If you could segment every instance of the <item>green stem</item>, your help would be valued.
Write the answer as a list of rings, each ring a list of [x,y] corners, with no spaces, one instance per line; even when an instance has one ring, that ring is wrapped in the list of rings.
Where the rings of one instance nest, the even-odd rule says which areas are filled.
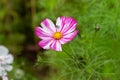
[[[91,45],[92,50],[93,48],[93,44],[95,40],[97,33],[97,32],[96,30],[92,40]]]
[[[75,66],[78,68],[80,68],[78,63],[77,62],[76,58],[68,53],[65,49],[63,49],[64,53],[65,53],[75,62]]]

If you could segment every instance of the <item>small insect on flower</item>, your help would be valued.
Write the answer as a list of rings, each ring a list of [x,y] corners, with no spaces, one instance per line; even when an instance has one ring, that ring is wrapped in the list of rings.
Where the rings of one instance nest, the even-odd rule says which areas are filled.
[[[56,21],[56,25],[54,25],[54,23],[49,19],[44,19],[41,23],[41,27],[36,27],[35,32],[35,33],[38,37],[42,39],[38,44],[41,48],[46,49],[51,49],[49,48],[53,49],[51,50],[62,51],[61,43],[62,44],[64,44],[69,42],[77,35],[78,31],[77,29],[76,31],[76,27],[77,23],[72,17],[65,18],[67,17],[63,16],[62,17],[58,17]]]
[[[12,65],[11,65],[13,62],[13,57],[10,53],[9,55],[9,50],[5,47],[1,45],[0,46],[0,78],[1,76],[3,80],[8,80],[7,77],[7,71],[11,71],[12,69]]]

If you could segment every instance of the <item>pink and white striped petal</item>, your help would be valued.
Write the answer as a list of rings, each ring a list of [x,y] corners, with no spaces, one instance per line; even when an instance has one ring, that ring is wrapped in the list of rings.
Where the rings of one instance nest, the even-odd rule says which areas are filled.
[[[49,19],[44,19],[41,23],[42,28],[49,32],[53,33],[57,31],[56,30],[54,23]]]
[[[59,40],[61,44],[64,44],[69,42],[70,41],[77,35],[78,31],[79,30],[75,30],[74,32],[64,35],[63,35],[62,39]]]
[[[65,20],[68,19],[64,16],[60,17],[58,17],[56,21],[57,31],[60,32],[63,28],[65,24]]]
[[[66,19],[66,24],[65,22],[64,28],[61,32],[65,34],[67,34],[73,32],[76,28],[77,22],[71,17],[70,17]]]
[[[77,22],[71,17],[68,18],[64,17],[61,17],[57,18],[56,26],[57,25],[58,26],[57,31],[59,32],[63,32],[61,33],[67,34],[73,32],[76,28]]]
[[[62,51],[61,44],[58,40],[54,40],[54,42],[50,45],[51,49],[58,51]]]
[[[53,34],[52,34],[48,31],[45,30],[40,27],[36,27],[35,29],[35,33],[39,38],[44,39],[51,37],[52,37]]]
[[[50,46],[54,41],[55,40],[50,38],[48,39],[44,40],[46,39],[40,41],[38,44],[41,48],[46,49],[50,49]]]

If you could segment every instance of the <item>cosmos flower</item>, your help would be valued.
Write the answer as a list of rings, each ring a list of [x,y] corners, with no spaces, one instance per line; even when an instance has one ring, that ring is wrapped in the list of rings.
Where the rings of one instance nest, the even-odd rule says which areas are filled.
[[[54,23],[49,19],[44,19],[41,23],[41,27],[36,27],[35,32],[35,33],[38,37],[42,39],[38,44],[38,45],[44,49],[51,49],[49,48],[53,49],[51,50],[62,51],[61,43],[62,44],[63,44],[67,43],[73,39],[76,35],[78,33],[78,29],[77,31],[76,28],[77,22],[71,17],[65,18],[67,17],[61,16],[63,17],[58,17],[56,21],[56,25],[54,25]]]
[[[13,56],[10,54],[9,53],[8,49],[5,47],[1,45],[0,46],[0,77],[4,78],[3,79],[3,80],[7,80],[7,71],[11,71],[12,69],[12,65],[11,65],[13,62]]]
[[[3,76],[2,79],[3,80],[8,80],[8,77],[7,76]]]

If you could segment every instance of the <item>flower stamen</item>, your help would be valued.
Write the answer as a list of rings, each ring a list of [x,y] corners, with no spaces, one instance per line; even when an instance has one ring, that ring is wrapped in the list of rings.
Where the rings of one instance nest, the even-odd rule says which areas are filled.
[[[57,40],[62,38],[62,33],[60,32],[55,32],[53,36],[54,39],[58,39]]]

